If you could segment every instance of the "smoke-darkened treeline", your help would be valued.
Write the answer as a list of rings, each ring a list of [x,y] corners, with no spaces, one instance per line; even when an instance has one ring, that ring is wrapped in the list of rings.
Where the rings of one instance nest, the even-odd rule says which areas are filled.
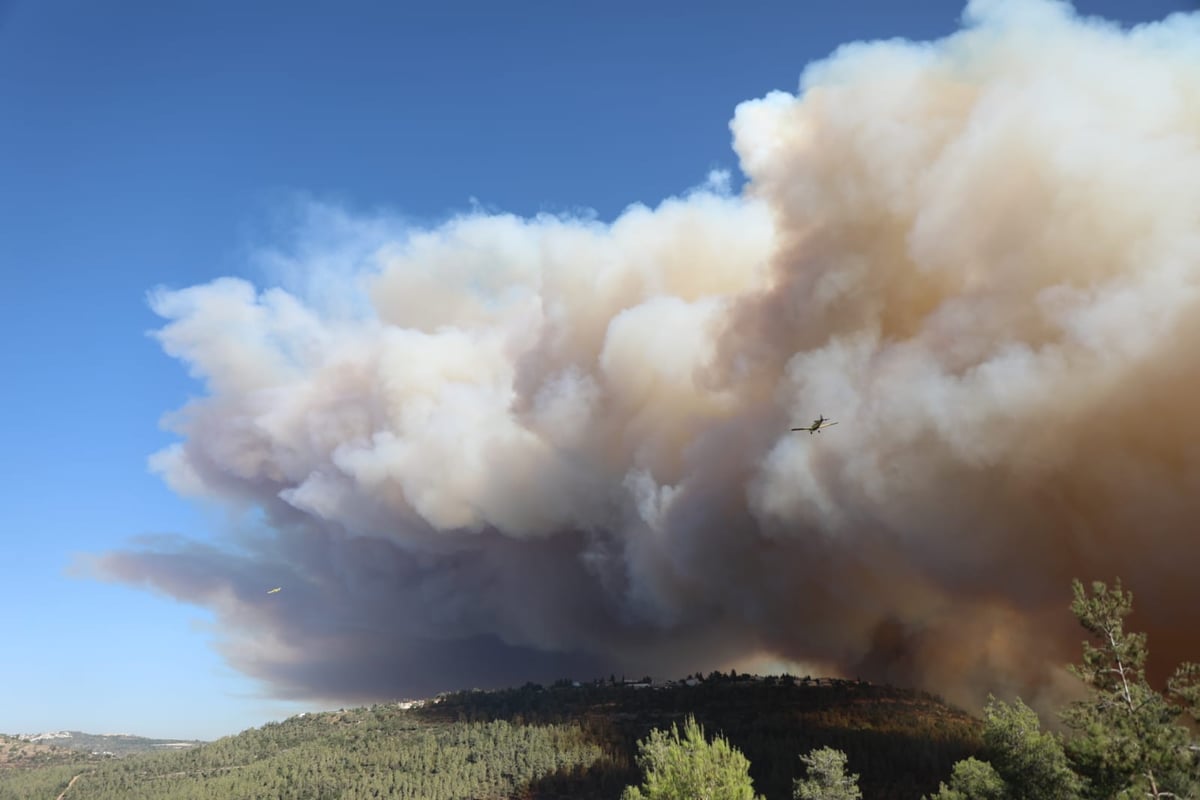
[[[640,778],[634,760],[637,739],[692,712],[712,732],[721,732],[751,760],[755,786],[771,800],[791,798],[792,781],[800,773],[799,753],[827,744],[847,752],[869,798],[916,798],[935,789],[957,759],[979,752],[979,722],[925,694],[849,682],[823,682],[712,674],[697,684],[639,688],[607,682],[544,687],[532,684],[501,692],[459,692],[419,709],[403,710],[391,705],[306,715],[267,725],[190,750],[99,761],[92,760],[29,771],[0,772],[0,800],[56,796],[76,774],[81,776],[70,789],[69,800],[223,800],[227,798],[410,798],[414,800],[464,800],[474,798],[613,800]]]
[[[801,772],[798,755],[820,746],[833,746],[845,752],[862,776],[861,785],[869,798],[914,798],[937,787],[937,775],[947,773],[954,761],[978,750],[978,722],[929,694],[845,680],[810,681],[791,677],[761,677],[713,672],[692,687],[631,689],[603,682],[579,687],[542,689],[532,685],[510,691],[454,693],[424,713],[441,718],[465,720],[520,719],[528,723],[546,724],[565,719],[580,720],[612,756],[597,772],[614,770],[616,779],[604,783],[635,784],[640,776],[633,764],[636,745],[653,728],[666,728],[690,714],[709,732],[720,733],[749,758],[755,786],[769,798],[791,798],[792,782]],[[570,796],[605,798],[618,796],[601,791],[592,793],[581,783]]]

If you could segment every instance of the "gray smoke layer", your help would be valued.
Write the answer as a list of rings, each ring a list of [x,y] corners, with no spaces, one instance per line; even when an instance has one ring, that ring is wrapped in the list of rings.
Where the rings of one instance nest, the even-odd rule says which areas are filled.
[[[96,557],[92,568],[108,579],[145,585],[216,612],[224,656],[280,696],[359,700],[613,672],[672,675],[769,660],[933,689],[968,704],[987,691],[1055,692],[1081,637],[1067,609],[1070,578],[1122,578],[1134,589],[1154,653],[1195,657],[1200,591],[1195,575],[1200,489],[1200,13],[1124,31],[1047,0],[974,0],[959,32],[935,43],[854,43],[806,69],[798,94],[775,93],[740,105],[730,126],[748,188],[732,197],[716,183],[650,209],[634,206],[613,223],[472,213],[427,230],[319,214],[309,240],[336,239],[354,266],[331,277],[329,254],[303,248],[288,267],[310,290],[260,290],[235,278],[153,295],[163,347],[206,383],[206,392],[170,419],[182,440],[151,463],[177,492],[227,505],[249,521],[223,545],[162,538]],[[841,424],[816,436],[788,431],[823,412]]]

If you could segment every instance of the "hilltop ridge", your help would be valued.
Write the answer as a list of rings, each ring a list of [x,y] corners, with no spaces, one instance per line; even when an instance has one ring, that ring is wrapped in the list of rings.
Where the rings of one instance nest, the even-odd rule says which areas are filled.
[[[770,800],[791,800],[792,781],[800,771],[799,755],[819,746],[832,745],[846,752],[867,798],[914,798],[936,789],[956,760],[979,751],[980,721],[929,694],[852,680],[710,673],[666,681],[602,679],[584,682],[569,679],[500,690],[467,690],[333,711],[307,712],[180,751],[143,753],[21,770],[0,771],[0,799],[56,795],[74,775],[81,775],[68,796],[73,800],[121,800],[243,797],[249,790],[281,797],[326,790],[340,797],[420,797],[426,800],[486,798],[617,800],[623,788],[640,778],[634,759],[637,741],[654,728],[666,728],[693,714],[711,736],[720,733],[748,756],[756,788]]]
[[[168,739],[144,737],[126,733],[115,733],[95,734],[74,730],[57,731],[36,733],[20,733],[6,737],[25,742],[97,755],[120,756],[143,752],[151,752],[164,748],[179,748],[194,747],[205,743],[201,740]]]

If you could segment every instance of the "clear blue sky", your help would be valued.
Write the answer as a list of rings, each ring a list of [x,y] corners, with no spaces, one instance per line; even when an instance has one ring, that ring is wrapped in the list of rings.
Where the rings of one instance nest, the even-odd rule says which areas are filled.
[[[250,252],[282,243],[274,221],[299,197],[310,196],[361,211],[382,209],[433,221],[477,202],[521,215],[588,207],[607,220],[633,201],[652,204],[701,182],[714,167],[738,172],[727,125],[737,103],[779,89],[795,92],[802,67],[848,41],[889,37],[930,38],[954,30],[963,5],[955,0],[903,3],[886,0],[795,1],[480,2],[410,3],[215,0],[211,2],[0,0],[0,373],[3,377],[0,527],[6,547],[0,573],[7,600],[0,615],[0,732],[64,729],[214,739],[312,706],[278,702],[224,665],[211,648],[208,613],[148,592],[78,577],[68,570],[74,554],[117,548],[134,535],[170,531],[203,539],[220,534],[221,516],[175,496],[147,469],[147,457],[173,440],[158,421],[199,389],[147,333],[160,325],[145,297],[156,286],[185,287],[228,274],[268,283]],[[1155,19],[1196,5],[1185,0],[1079,0],[1078,9],[1117,19]]]

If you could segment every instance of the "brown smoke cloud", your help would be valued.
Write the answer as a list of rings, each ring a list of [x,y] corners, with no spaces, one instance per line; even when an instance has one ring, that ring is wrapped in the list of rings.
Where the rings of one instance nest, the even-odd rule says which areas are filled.
[[[1121,576],[1134,591],[1152,651],[1166,659],[1196,657],[1200,582],[1195,580],[1200,481],[1200,13],[1128,30],[1076,17],[1068,6],[1044,0],[978,0],[967,5],[962,31],[934,43],[854,43],[806,69],[797,95],[778,93],[740,105],[730,127],[748,185],[740,197],[706,187],[651,209],[634,206],[613,223],[472,213],[427,230],[340,219],[340,241],[361,257],[340,280],[319,280],[323,258],[297,259],[312,291],[260,290],[235,278],[153,295],[163,347],[205,381],[208,392],[171,418],[183,440],[151,461],[175,490],[243,510],[255,522],[223,546],[163,538],[97,557],[93,567],[106,578],[143,584],[217,612],[228,661],[283,696],[363,699],[617,671],[676,675],[760,656],[933,689],[970,704],[984,691],[1050,691],[1082,638],[1067,610],[1070,580]],[[822,412],[841,424],[816,436],[787,431]]]

